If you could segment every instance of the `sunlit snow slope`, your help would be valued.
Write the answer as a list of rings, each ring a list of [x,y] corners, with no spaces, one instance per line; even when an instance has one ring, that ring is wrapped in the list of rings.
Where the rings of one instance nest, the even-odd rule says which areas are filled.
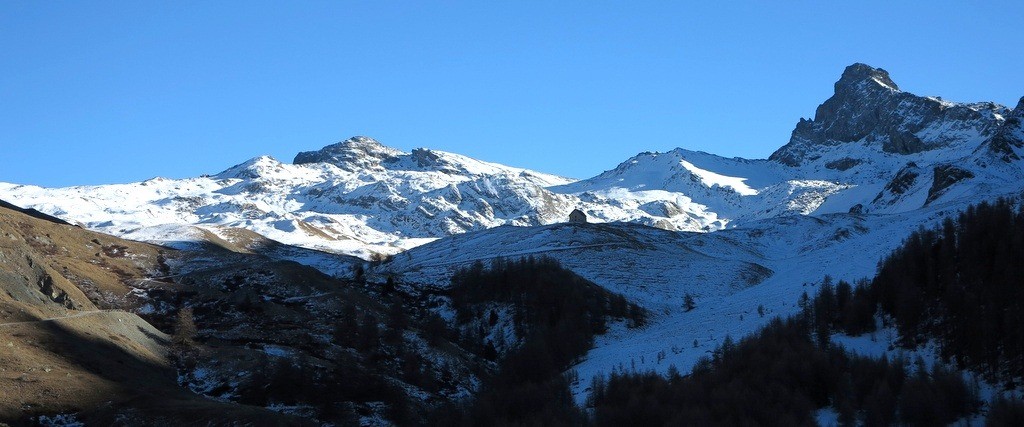
[[[367,257],[376,252],[391,254],[443,237],[504,225],[529,226],[563,222],[571,210],[579,207],[595,222],[627,221],[669,230],[714,231],[773,217],[857,211],[883,213],[907,212],[945,199],[1005,192],[1024,179],[1020,166],[1022,105],[1012,109],[990,103],[963,104],[901,92],[885,71],[858,63],[845,69],[834,95],[819,107],[813,120],[801,119],[788,143],[766,160],[731,159],[682,149],[661,153],[642,153],[595,177],[579,181],[427,149],[403,152],[360,136],[310,152],[299,153],[290,165],[265,156],[253,159],[214,175],[180,180],[157,178],[139,183],[60,188],[0,183],[0,197],[114,235],[144,239],[159,233],[169,241],[186,240],[195,236],[173,236],[174,225],[244,228],[288,244]]]

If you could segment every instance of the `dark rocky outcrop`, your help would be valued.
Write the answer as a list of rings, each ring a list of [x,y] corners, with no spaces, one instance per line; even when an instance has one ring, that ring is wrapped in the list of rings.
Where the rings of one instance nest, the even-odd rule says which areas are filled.
[[[826,163],[825,167],[829,169],[837,170],[841,171],[845,171],[854,167],[863,162],[861,161],[863,160],[846,157],[844,158]]]
[[[358,171],[379,170],[383,168],[428,171],[436,171],[452,175],[468,172],[461,165],[455,164],[431,149],[417,148],[408,153],[386,146],[371,138],[363,136],[355,136],[342,142],[330,145],[316,151],[300,152],[294,159],[293,164],[329,163],[348,171]]]
[[[453,165],[440,156],[435,152],[428,149],[420,148],[412,150],[410,157],[417,167],[424,170],[435,170],[440,172],[455,175],[464,171],[457,165]]]
[[[905,166],[898,171],[894,177],[875,198],[871,203],[876,203],[883,200],[889,200],[891,202],[897,199],[905,193],[917,182],[917,178],[921,175],[922,171],[920,167],[913,162],[908,162]]]
[[[901,91],[885,70],[858,63],[847,67],[835,87],[834,95],[818,107],[813,120],[801,119],[794,130],[789,142],[771,155],[770,159],[791,166],[799,166],[816,159],[822,148],[857,142],[886,153],[897,154],[911,154],[947,146],[959,140],[960,134],[946,133],[938,125],[958,131],[973,129],[982,136],[993,135],[1000,126],[998,115],[1007,112],[1006,108],[993,103],[961,104],[945,102],[938,98],[924,97]],[[935,131],[920,132],[927,128]]]
[[[934,168],[933,173],[933,183],[928,192],[928,196],[924,205],[928,205],[942,195],[948,188],[961,181],[974,177],[973,173],[965,169],[952,165],[939,165]]]
[[[1022,97],[1017,105],[1005,119],[1004,123],[990,140],[986,142],[988,149],[993,153],[1001,157],[1004,161],[1019,160],[1020,157],[1016,150],[1024,147],[1024,97]]]
[[[887,140],[883,141],[883,151],[890,153],[903,154],[911,154],[924,151],[929,148],[922,140],[912,133],[908,132],[889,132]]]
[[[333,164],[342,169],[352,171],[359,169],[372,169],[380,167],[384,163],[394,161],[404,153],[400,151],[383,145],[371,138],[363,136],[355,136],[342,142],[330,145],[316,151],[301,152],[297,154],[293,162],[294,164],[327,163]]]

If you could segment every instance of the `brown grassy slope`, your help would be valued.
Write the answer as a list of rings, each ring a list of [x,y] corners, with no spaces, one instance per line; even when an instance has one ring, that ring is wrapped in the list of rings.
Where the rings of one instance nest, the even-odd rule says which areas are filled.
[[[83,311],[74,317],[0,325],[0,419],[15,420],[36,414],[76,412],[103,404],[108,401],[124,400],[141,390],[157,390],[176,386],[167,356],[167,336],[132,314],[118,311]]]
[[[215,402],[189,392],[177,385],[175,372],[169,358],[168,337],[132,313],[112,310],[79,313],[74,317],[45,321],[0,325],[0,422],[25,423],[33,416],[42,414],[75,413],[90,425],[219,425],[233,423],[240,425],[299,425],[299,421],[255,407]]]
[[[152,245],[129,241],[67,225],[29,216],[21,212],[0,206],[0,322],[5,322],[61,316],[73,311],[84,310],[122,306],[130,292],[129,282],[146,276],[160,273],[165,249]]]
[[[109,308],[133,307],[130,285],[136,280],[166,271],[162,257],[175,255],[173,251],[152,245],[124,240],[26,214],[0,205],[0,422],[25,423],[34,415],[81,412],[84,419],[102,424],[104,419],[128,413],[136,423],[144,425],[159,421],[179,425],[203,425],[231,420],[247,424],[293,424],[294,420],[259,408],[213,402],[179,387],[169,354],[169,338],[135,314]]]

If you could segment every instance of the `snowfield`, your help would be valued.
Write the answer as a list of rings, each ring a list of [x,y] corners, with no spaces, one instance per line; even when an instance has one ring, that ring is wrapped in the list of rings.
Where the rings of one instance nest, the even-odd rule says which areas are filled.
[[[666,372],[672,364],[685,373],[699,358],[709,355],[728,335],[736,339],[756,331],[773,317],[798,313],[797,301],[803,292],[813,295],[824,276],[852,281],[873,276],[877,263],[920,226],[931,226],[966,206],[953,202],[899,214],[834,214],[819,216],[792,216],[758,221],[741,227],[710,233],[672,232],[630,223],[598,224],[562,224],[533,227],[503,227],[446,238],[409,250],[379,267],[378,273],[394,273],[408,284],[444,287],[455,269],[501,257],[549,256],[584,277],[641,305],[652,314],[648,326],[631,330],[622,323],[615,323],[607,334],[597,337],[595,347],[573,369],[580,375],[572,391],[582,404],[593,376],[618,370]],[[686,294],[694,296],[697,308],[687,312],[682,304]]]

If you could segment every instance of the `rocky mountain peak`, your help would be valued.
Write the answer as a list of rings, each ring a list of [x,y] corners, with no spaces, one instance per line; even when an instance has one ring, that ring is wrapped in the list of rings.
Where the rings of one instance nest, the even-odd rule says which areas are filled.
[[[1006,115],[1003,123],[991,139],[987,142],[989,150],[1007,162],[1012,161],[1020,160],[1021,156],[1020,152],[1024,147],[1024,97],[1022,97],[1015,108]]]
[[[327,146],[317,151],[300,152],[294,159],[293,164],[326,163],[333,164],[345,170],[372,169],[379,167],[381,163],[393,160],[404,154],[402,151],[386,146],[372,138],[364,136],[354,136],[341,142]]]
[[[370,150],[382,148],[386,148],[378,141],[370,137],[357,135],[349,138],[338,144],[353,149],[370,149]]]
[[[858,88],[866,83],[875,87],[879,86],[898,91],[899,89],[898,85],[892,81],[887,71],[880,68],[875,68],[863,63],[856,63],[846,67],[839,81],[836,82],[835,87],[836,93],[854,88]]]
[[[874,156],[909,155],[955,145],[977,145],[994,134],[1002,123],[997,113],[1006,109],[995,104],[959,104],[931,97],[924,97],[901,91],[885,70],[859,63],[847,67],[835,85],[835,93],[817,108],[813,120],[797,123],[789,142],[771,155],[770,159],[789,166],[802,166],[820,159],[828,162],[829,152],[835,151],[835,147],[844,146],[843,151],[857,150],[843,155],[855,160]]]

